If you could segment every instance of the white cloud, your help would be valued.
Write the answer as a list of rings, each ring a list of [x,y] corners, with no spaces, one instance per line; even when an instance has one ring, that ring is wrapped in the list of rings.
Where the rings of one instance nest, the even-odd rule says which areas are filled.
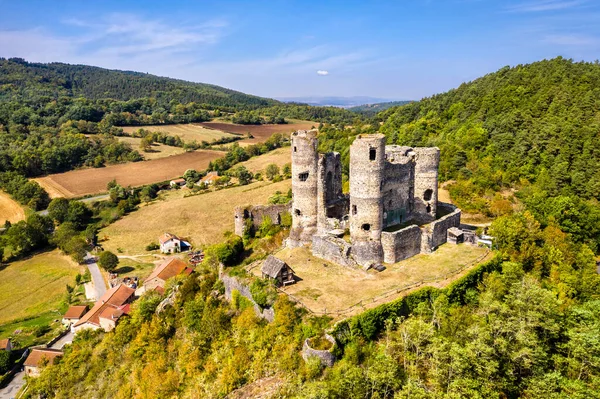
[[[507,10],[513,12],[539,12],[550,11],[563,10],[575,7],[584,4],[587,0],[537,0],[525,2],[507,7]]]
[[[317,72],[316,72],[318,75],[325,76],[329,74],[329,71],[325,70],[317,70]]]

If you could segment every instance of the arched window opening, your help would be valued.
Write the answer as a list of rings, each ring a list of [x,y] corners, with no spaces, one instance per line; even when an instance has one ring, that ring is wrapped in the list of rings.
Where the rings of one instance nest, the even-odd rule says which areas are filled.
[[[426,201],[430,201],[432,198],[433,191],[432,189],[428,189],[424,192],[423,199]]]

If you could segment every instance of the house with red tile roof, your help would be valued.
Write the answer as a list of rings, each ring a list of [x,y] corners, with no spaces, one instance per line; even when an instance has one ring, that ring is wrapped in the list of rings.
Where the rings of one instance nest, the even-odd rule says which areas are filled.
[[[94,306],[94,307],[89,311],[78,321],[72,327],[73,331],[77,332],[83,329],[103,329],[106,331],[110,331],[115,328],[118,319],[126,313],[124,309],[129,309],[128,304],[133,300],[135,291],[134,289],[122,284],[109,289]]]
[[[45,365],[52,364],[64,353],[61,350],[45,348],[33,348],[24,363],[25,372],[27,376],[34,377],[39,376],[41,370]]]
[[[88,310],[88,305],[75,305],[70,307],[64,315],[62,321],[64,325],[71,325],[78,322]]]
[[[192,271],[188,264],[180,259],[175,257],[167,259],[161,264],[155,268],[151,274],[144,282],[144,287],[145,291],[153,290],[157,290],[160,292],[164,289],[166,281],[170,278],[183,274],[189,275]]]
[[[10,352],[12,349],[12,345],[10,339],[6,338],[8,339],[1,339],[0,342],[0,351],[6,351]]]

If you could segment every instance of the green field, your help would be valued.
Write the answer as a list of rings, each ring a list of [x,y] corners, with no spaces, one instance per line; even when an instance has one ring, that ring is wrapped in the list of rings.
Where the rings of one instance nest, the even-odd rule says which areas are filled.
[[[23,260],[4,265],[0,270],[0,330],[6,324],[14,321],[40,315],[50,311],[58,311],[65,294],[67,284],[74,285],[76,275],[82,271],[83,267],[75,263],[68,257],[60,254],[58,250],[42,253]],[[2,331],[0,337],[6,332]],[[57,312],[57,317],[61,317]]]

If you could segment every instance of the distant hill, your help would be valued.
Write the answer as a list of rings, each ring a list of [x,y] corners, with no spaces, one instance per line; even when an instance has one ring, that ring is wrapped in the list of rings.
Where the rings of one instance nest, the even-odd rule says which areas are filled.
[[[306,104],[316,106],[332,106],[344,108],[356,107],[365,104],[372,104],[376,103],[389,102],[389,99],[378,98],[365,96],[342,97],[338,96],[310,96],[306,97],[287,97],[277,98],[277,100],[289,103],[293,103]]]
[[[370,116],[374,115],[379,112],[383,111],[392,107],[405,105],[410,103],[413,101],[393,101],[389,102],[385,102],[365,104],[348,108],[349,111],[360,113]]]
[[[73,65],[61,63],[33,63],[17,58],[0,59],[0,100],[11,99],[34,99],[42,96],[59,97],[57,96],[84,97],[91,100],[110,99],[125,101],[140,98],[154,98],[158,102],[165,105],[174,100],[184,104],[192,102],[217,106],[250,109],[278,105],[278,101],[251,95],[209,84],[197,83],[157,76],[139,72],[112,70],[86,65]]]

